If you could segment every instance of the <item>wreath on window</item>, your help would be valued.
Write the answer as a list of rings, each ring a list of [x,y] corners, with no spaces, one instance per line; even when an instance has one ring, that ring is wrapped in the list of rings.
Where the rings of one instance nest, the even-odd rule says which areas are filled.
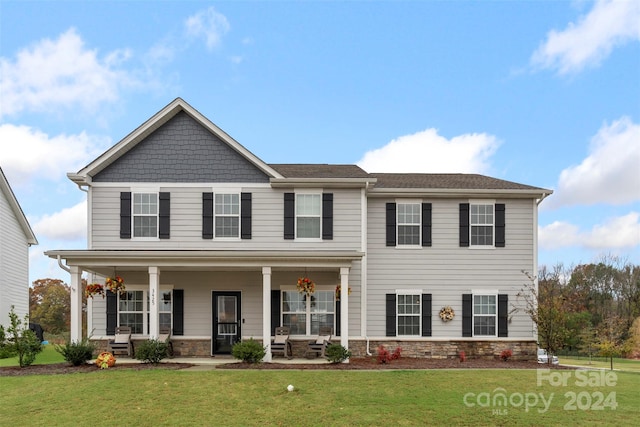
[[[442,321],[447,322],[453,320],[455,316],[455,312],[451,306],[444,306],[446,307],[442,307],[439,313],[439,315]]]

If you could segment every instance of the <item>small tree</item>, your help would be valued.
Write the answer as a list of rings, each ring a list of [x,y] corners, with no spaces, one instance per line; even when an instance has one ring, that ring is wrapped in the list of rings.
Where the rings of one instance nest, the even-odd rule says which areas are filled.
[[[613,370],[613,358],[616,357],[621,356],[625,350],[624,341],[622,337],[624,330],[624,320],[618,317],[614,316],[603,321],[598,331],[598,342],[599,354],[610,359],[610,369]]]
[[[7,330],[10,335],[9,339],[12,341],[15,351],[18,356],[20,368],[21,367],[29,366],[35,361],[36,355],[42,351],[42,345],[40,341],[36,336],[34,332],[28,329],[29,320],[29,316],[25,314],[24,321],[20,320],[14,310],[15,306],[12,306],[9,315],[10,321],[10,325]]]
[[[524,310],[530,317],[537,327],[539,345],[546,350],[549,355],[554,354],[564,346],[568,333],[566,327],[566,311],[563,306],[565,299],[562,293],[562,289],[560,280],[562,275],[562,268],[558,266],[549,274],[544,267],[540,274],[540,281],[536,284],[536,278],[523,271],[529,280],[517,295],[517,297],[523,299],[525,304]],[[552,356],[547,360],[552,363]]]

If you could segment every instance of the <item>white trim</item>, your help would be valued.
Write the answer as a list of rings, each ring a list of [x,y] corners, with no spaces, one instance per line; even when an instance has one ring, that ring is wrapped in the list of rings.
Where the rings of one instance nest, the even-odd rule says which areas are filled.
[[[367,335],[367,316],[368,306],[367,302],[368,288],[368,279],[367,274],[368,264],[366,254],[368,250],[367,246],[368,244],[368,200],[366,196],[366,190],[364,187],[361,191],[361,251],[365,254],[361,260],[360,283],[360,289],[361,293],[360,298],[360,318],[361,330],[360,332],[363,337]]]
[[[213,189],[213,191],[222,188],[230,188],[228,183],[219,184],[207,182],[198,182],[194,183],[190,182],[179,183],[173,182],[150,183],[140,182],[96,182],[91,184],[91,187],[131,188],[140,185],[156,185],[160,188],[194,188]],[[257,183],[247,182],[245,183],[234,183],[233,188],[247,189],[250,188],[271,188],[271,185],[267,183]]]

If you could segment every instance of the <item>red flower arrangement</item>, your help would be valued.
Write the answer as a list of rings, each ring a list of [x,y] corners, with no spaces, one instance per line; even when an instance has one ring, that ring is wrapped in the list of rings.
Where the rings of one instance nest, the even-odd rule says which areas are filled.
[[[93,298],[95,294],[96,295],[102,295],[103,299],[104,297],[104,289],[103,285],[96,283],[92,284],[87,284],[85,290],[85,294],[87,298]]]
[[[125,288],[124,281],[121,276],[115,276],[114,278],[108,277],[106,278],[105,283],[105,288],[110,291],[114,293],[118,293],[122,294],[125,292]]]
[[[305,292],[303,293],[311,294],[315,292],[315,283],[310,279],[306,277],[302,277],[304,278],[299,278],[297,282],[297,288],[300,293]]]
[[[336,301],[338,301],[340,300],[341,292],[341,284],[339,284],[336,286],[335,293],[335,297]],[[351,295],[352,290],[351,287],[348,287],[348,295]]]
[[[107,277],[105,281],[105,286],[97,283],[89,284],[85,288],[85,294],[88,298],[92,298],[96,295],[100,295],[104,298],[106,291],[110,291],[114,293],[120,293],[121,295],[125,292],[125,288],[124,281],[119,275],[114,278]]]

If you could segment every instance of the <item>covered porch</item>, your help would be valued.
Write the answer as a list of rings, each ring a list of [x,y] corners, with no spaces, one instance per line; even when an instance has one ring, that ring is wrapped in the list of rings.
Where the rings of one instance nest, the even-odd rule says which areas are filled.
[[[265,361],[271,361],[270,343],[275,326],[290,325],[300,341],[312,336],[319,318],[332,322],[334,329],[334,341],[348,349],[349,343],[349,287],[359,296],[361,252],[351,251],[320,251],[306,252],[284,251],[255,251],[247,252],[219,251],[78,250],[74,251],[50,251],[45,254],[57,260],[62,268],[70,272],[71,302],[71,341],[82,340],[83,274],[89,273],[88,282],[118,275],[124,279],[127,292],[126,297],[116,297],[115,293],[104,298],[97,297],[87,303],[87,332],[95,340],[106,340],[112,337],[114,327],[135,318],[137,322],[134,339],[141,340],[158,338],[160,327],[169,323],[177,340],[210,344],[211,355],[226,353],[233,340],[253,338],[262,342],[266,349]],[[311,277],[318,285],[313,304],[319,307],[322,299],[325,308],[322,315],[311,311],[304,297],[298,297],[295,285],[298,277]],[[144,307],[140,313],[129,312],[134,307]],[[341,288],[336,296],[337,285]]]

